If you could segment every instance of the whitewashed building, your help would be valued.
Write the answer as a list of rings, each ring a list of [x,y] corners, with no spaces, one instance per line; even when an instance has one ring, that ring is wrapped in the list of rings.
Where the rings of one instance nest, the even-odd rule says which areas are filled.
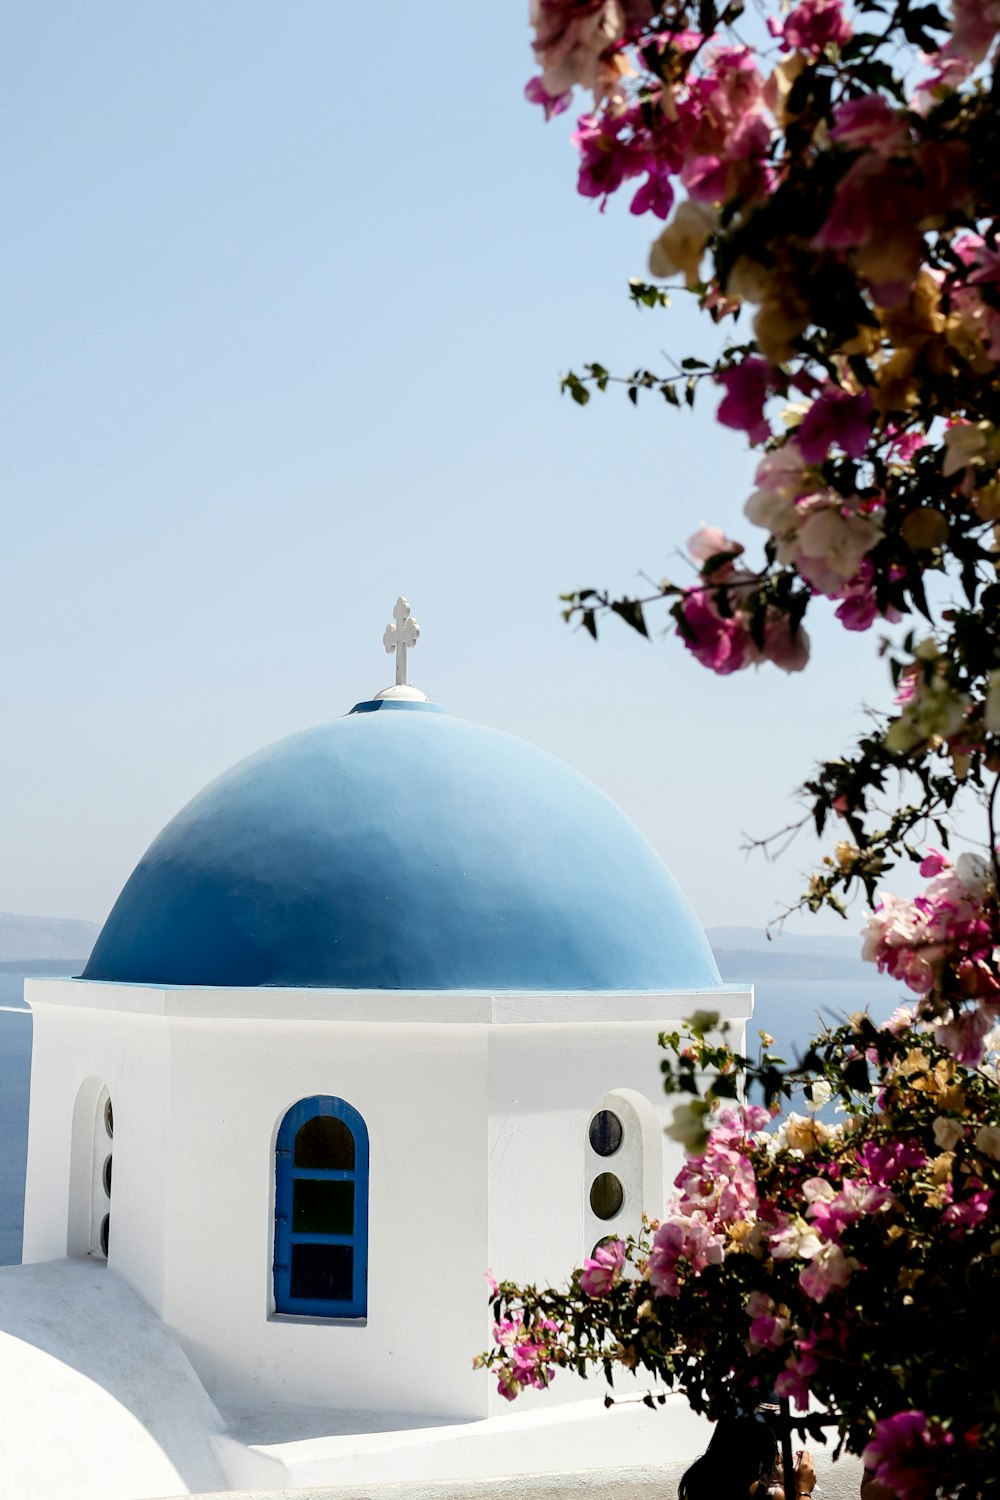
[[[397,655],[397,684],[339,719],[269,746],[215,780],[167,825],[129,878],[80,979],[28,981],[34,1028],[23,1266],[0,1271],[0,1363],[8,1405],[8,1496],[126,1499],[226,1490],[371,1485],[570,1470],[655,1462],[702,1444],[686,1408],[602,1410],[601,1391],[568,1375],[510,1409],[471,1358],[490,1341],[486,1274],[561,1281],[603,1236],[637,1231],[643,1210],[656,1215],[679,1157],[664,1137],[657,1031],[706,1003],[731,1018],[738,1040],[752,1006],[749,989],[723,986],[706,939],[678,887],[644,838],[605,796],[559,761],[523,741],[449,715],[406,683],[405,648],[418,634],[403,600],[385,642]],[[60,1439],[40,1443],[40,1422]]]

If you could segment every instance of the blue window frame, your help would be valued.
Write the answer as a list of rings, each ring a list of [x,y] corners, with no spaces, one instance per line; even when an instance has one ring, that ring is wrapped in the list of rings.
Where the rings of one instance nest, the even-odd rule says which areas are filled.
[[[276,1147],[274,1284],[275,1312],[325,1317],[360,1318],[367,1314],[368,1195],[369,1144],[367,1130],[361,1115],[345,1101],[333,1097],[317,1096],[298,1101],[286,1114],[279,1129]]]

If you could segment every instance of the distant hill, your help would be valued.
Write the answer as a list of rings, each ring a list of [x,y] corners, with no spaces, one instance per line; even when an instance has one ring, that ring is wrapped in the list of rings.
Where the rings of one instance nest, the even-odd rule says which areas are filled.
[[[870,981],[875,975],[874,967],[861,961],[861,935],[778,935],[769,941],[762,930],[751,928],[714,928],[706,931],[721,973],[726,982],[742,980],[757,981],[772,977],[784,979],[860,981]]]
[[[0,964],[9,965],[13,963],[52,960],[87,960],[99,931],[99,925],[93,922],[71,919],[46,918],[4,913],[0,913]]]

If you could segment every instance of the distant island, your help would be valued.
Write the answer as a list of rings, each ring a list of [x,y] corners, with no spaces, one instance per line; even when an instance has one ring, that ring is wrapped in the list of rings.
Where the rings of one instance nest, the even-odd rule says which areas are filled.
[[[4,964],[52,959],[73,960],[88,958],[99,931],[99,923],[82,920],[38,917],[0,912],[0,963]]]

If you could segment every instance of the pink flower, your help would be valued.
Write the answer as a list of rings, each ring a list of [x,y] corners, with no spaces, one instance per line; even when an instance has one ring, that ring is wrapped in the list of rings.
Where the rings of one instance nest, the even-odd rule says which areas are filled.
[[[871,434],[872,397],[867,390],[855,395],[832,383],[827,383],[804,416],[797,430],[796,437],[803,459],[810,466],[820,465],[825,459],[835,443],[851,458],[860,458],[865,453]]]
[[[721,675],[728,675],[741,669],[758,658],[745,625],[745,619],[738,611],[730,618],[722,618],[707,590],[693,588],[685,596],[682,609],[683,625],[677,629],[685,645],[700,663]]]
[[[959,1239],[966,1231],[976,1228],[990,1217],[990,1205],[993,1195],[992,1189],[985,1187],[974,1178],[969,1178],[968,1186],[973,1189],[967,1197],[945,1209],[942,1215],[942,1222],[952,1229],[952,1239]]]
[[[890,424],[885,431],[885,436],[888,440],[889,453],[895,462],[910,466],[916,453],[926,445],[926,435],[920,432],[900,430]]]
[[[647,1268],[647,1279],[658,1296],[677,1296],[680,1289],[678,1265],[685,1261],[693,1274],[697,1275],[709,1265],[721,1264],[724,1252],[724,1240],[721,1235],[716,1234],[701,1220],[674,1214],[662,1223],[655,1234]]]
[[[775,1391],[780,1399],[792,1399],[797,1411],[804,1411],[808,1409],[810,1398],[809,1379],[817,1373],[820,1367],[820,1362],[812,1348],[804,1339],[796,1342],[795,1351],[786,1361],[784,1370],[779,1373],[775,1382]]]
[[[760,1291],[753,1291],[748,1295],[747,1314],[750,1319],[749,1344],[752,1350],[777,1347],[786,1340],[789,1325],[788,1318],[780,1316],[772,1299],[766,1294]]]
[[[822,1303],[832,1290],[844,1287],[859,1264],[853,1257],[846,1256],[838,1245],[827,1242],[800,1272],[799,1281],[807,1296],[817,1303]]]
[[[654,163],[650,166],[646,182],[639,187],[632,200],[629,211],[635,215],[650,212],[664,220],[669,217],[674,201],[674,191],[670,178],[670,170],[667,165]]]
[[[952,0],[953,17],[952,37],[947,50],[974,64],[982,62],[990,51],[1000,26],[1000,4],[995,0]]]
[[[588,1296],[593,1297],[605,1296],[619,1280],[625,1258],[625,1245],[621,1240],[615,1239],[609,1243],[598,1246],[592,1258],[586,1259],[579,1277],[581,1290]]]
[[[934,877],[950,867],[950,861],[942,852],[934,848],[930,848],[919,866],[919,874],[925,878]]]
[[[769,393],[770,366],[766,360],[752,357],[718,372],[714,379],[725,387],[726,394],[717,412],[717,420],[723,425],[747,432],[752,443],[764,442],[770,435],[770,427],[764,417],[764,405]]]
[[[987,355],[994,360],[1000,360],[1000,312],[985,300],[979,288],[990,287],[995,295],[1000,283],[1000,253],[990,249],[980,236],[966,233],[954,241],[953,248],[963,264],[964,273],[951,278],[947,288],[951,309],[959,318],[963,326],[978,337]],[[954,471],[956,466],[953,461],[945,465],[945,472]],[[961,428],[965,424],[953,424]]]
[[[903,113],[890,107],[883,95],[871,92],[841,104],[833,111],[834,124],[829,138],[850,150],[866,148],[883,158],[904,152],[910,143],[910,127]]]
[[[779,549],[779,560],[786,561],[790,554],[803,577],[820,593],[836,599],[858,574],[864,559],[880,541],[882,534],[880,519],[862,513],[856,500],[853,506],[831,491],[823,491],[798,502],[798,528],[793,528]]]
[[[876,1478],[902,1500],[925,1500],[936,1492],[937,1486],[933,1468],[934,1452],[953,1443],[952,1434],[931,1426],[924,1412],[916,1410],[901,1412],[876,1422],[874,1436],[862,1454],[864,1465],[874,1471]]]
[[[970,1066],[978,1066],[985,1054],[985,1039],[994,1025],[994,1018],[986,1009],[977,1008],[962,1010],[949,1021],[936,1026],[934,1032],[935,1040],[950,1051],[960,1063]]]
[[[809,660],[810,648],[810,637],[801,624],[793,631],[789,618],[783,612],[769,608],[765,620],[763,653],[766,659],[782,670],[790,673],[803,670]]]
[[[546,120],[558,115],[565,111],[571,105],[572,93],[570,89],[556,96],[549,93],[541,76],[533,77],[526,85],[524,93],[527,100],[543,107]]]
[[[786,19],[782,32],[786,48],[806,52],[818,57],[829,45],[842,46],[852,37],[854,31],[842,10],[840,0],[801,0]]]
[[[720,556],[729,555],[729,561],[720,563],[713,567],[711,571],[714,580],[720,580],[730,575],[733,570],[733,559],[743,553],[745,549],[741,543],[732,540],[719,528],[703,523],[698,530],[689,538],[687,544],[688,550],[692,558],[703,565]]]
[[[853,586],[848,586],[843,600],[835,612],[845,629],[858,632],[867,630],[879,616],[877,600],[874,591],[866,587],[857,588]]]

